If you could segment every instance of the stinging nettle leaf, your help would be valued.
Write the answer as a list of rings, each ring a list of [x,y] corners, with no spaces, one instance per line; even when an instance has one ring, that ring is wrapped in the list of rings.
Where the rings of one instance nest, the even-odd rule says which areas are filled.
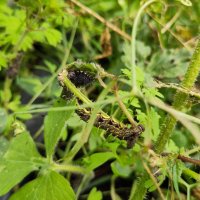
[[[159,123],[160,116],[156,111],[155,109],[151,107],[151,109],[149,113],[149,117],[151,120],[152,137],[152,140],[155,141],[156,141],[157,138],[160,132]]]
[[[174,163],[176,164],[172,167],[173,181],[173,183],[175,191],[176,191],[179,198],[180,200],[181,198],[179,188],[179,184],[178,184],[180,176],[181,175],[179,171],[178,164]]]
[[[0,195],[3,195],[7,193],[11,188],[17,184],[26,176],[32,171],[37,170],[42,164],[43,166],[44,161],[40,154],[38,152],[32,139],[28,133],[27,132],[23,132],[11,140],[10,144],[5,153],[0,155]]]
[[[45,117],[44,126],[44,135],[46,151],[47,156],[52,156],[54,152],[54,150],[58,141],[62,135],[62,129],[64,128],[66,120],[70,117],[74,110],[65,110],[61,111],[49,111],[47,116]],[[55,102],[54,108],[55,107],[70,106],[74,105],[74,101],[72,101],[68,103],[65,101],[61,99],[58,100],[60,101]]]
[[[14,194],[11,196],[10,200],[48,200],[52,199],[59,200],[73,200],[75,199],[75,195],[73,190],[71,187],[69,182],[62,176],[56,172],[52,171],[48,171],[48,172],[42,175],[36,179],[30,182],[20,189]]]
[[[52,28],[48,28],[44,33],[45,37],[47,41],[50,45],[55,46],[59,43],[60,43],[62,37],[61,33],[57,30]]]

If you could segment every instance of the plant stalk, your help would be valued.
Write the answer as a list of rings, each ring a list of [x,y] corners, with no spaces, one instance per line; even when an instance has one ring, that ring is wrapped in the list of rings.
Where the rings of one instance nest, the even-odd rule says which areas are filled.
[[[198,76],[200,69],[200,40],[199,40],[191,60],[190,64],[182,82],[181,86],[189,90],[192,88]],[[172,133],[177,121],[175,118],[170,115],[168,115],[164,121],[163,125],[162,125],[160,134],[155,145],[155,151],[156,153],[160,153],[164,150],[165,146],[169,139]],[[180,91],[179,91],[175,94],[174,98],[173,107],[177,110],[182,110],[186,104],[187,102],[188,96],[189,95]]]
[[[142,6],[139,10],[134,20],[133,25],[132,31],[131,44],[131,63],[132,79],[132,90],[136,92],[137,91],[136,78],[137,77],[136,72],[136,37],[138,24],[140,19],[141,15],[145,9],[146,8],[151,4],[157,1],[158,0],[150,0],[143,4]]]

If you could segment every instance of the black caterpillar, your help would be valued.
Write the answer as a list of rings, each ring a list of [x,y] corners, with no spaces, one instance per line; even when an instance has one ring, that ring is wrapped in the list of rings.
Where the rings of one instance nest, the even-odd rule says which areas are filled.
[[[127,141],[127,147],[130,148],[135,144],[136,140],[144,130],[144,127],[141,125],[129,128],[125,126],[121,126],[123,125],[119,123],[112,119],[113,118],[103,116],[101,113],[98,113],[94,123],[94,126],[102,129],[116,137]],[[87,122],[89,119],[91,115],[91,112],[86,109],[77,109],[76,112],[83,121]]]
[[[102,129],[116,137],[127,141],[127,147],[130,148],[134,145],[137,139],[144,130],[144,126],[140,125],[133,127],[128,128],[127,126],[121,124],[110,117],[104,116],[103,114],[99,113],[98,112],[96,119],[94,123],[94,127],[95,126]],[[87,86],[92,83],[95,79],[97,71],[94,70],[95,66],[94,64],[83,63],[79,61],[76,64],[76,62],[71,64],[67,69],[67,76],[70,81],[77,87],[83,87]],[[90,110],[86,109],[77,109],[76,112],[83,121],[87,122],[90,118],[91,114]],[[63,86],[63,90],[61,96],[61,97],[67,100],[71,99],[73,97],[73,93],[65,86],[61,83],[62,88]]]
[[[75,62],[68,66],[67,73],[67,77],[75,86],[79,88],[80,87],[85,87],[91,84],[95,79],[95,71],[90,71],[90,68],[87,68],[87,64],[83,70],[81,69],[81,65],[83,64],[85,64],[80,61],[76,62]],[[63,99],[68,100],[72,99],[72,98],[74,94],[65,86],[64,87],[61,83],[61,86],[63,86],[63,88],[61,96]]]
[[[88,72],[79,70],[69,70],[68,73],[68,77],[71,82],[77,87],[81,87],[86,86],[90,84],[94,81],[94,76]]]
[[[83,86],[85,87],[89,85],[94,81],[94,77],[90,74],[86,72],[79,70],[69,70],[67,76],[70,81],[77,87],[83,87]],[[61,97],[66,100],[71,100],[74,95],[67,87],[63,87],[62,94],[61,92]]]

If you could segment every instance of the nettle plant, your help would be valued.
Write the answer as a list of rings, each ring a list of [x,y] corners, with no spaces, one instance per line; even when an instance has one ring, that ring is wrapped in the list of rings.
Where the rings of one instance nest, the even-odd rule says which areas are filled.
[[[200,95],[195,89],[195,85],[200,69],[200,42],[197,42],[193,55],[187,50],[191,48],[184,43],[184,49],[166,48],[169,37],[161,34],[166,31],[155,25],[158,20],[157,15],[161,15],[162,21],[175,15],[168,25],[168,30],[177,18],[175,9],[180,8],[178,15],[188,6],[192,5],[190,1],[158,1],[154,0],[144,1],[141,5],[139,0],[132,4],[127,2],[107,1],[99,3],[102,10],[98,10],[94,0],[93,9],[110,14],[114,12],[119,18],[125,16],[128,21],[124,21],[128,28],[132,28],[132,37],[91,10],[85,1],[86,6],[75,0],[67,2],[54,0],[28,1],[20,0],[7,5],[5,0],[0,3],[0,66],[2,70],[0,86],[0,196],[7,195],[11,200],[20,199],[55,199],[59,200],[68,199],[101,199],[109,197],[113,199],[141,199],[153,197],[159,199],[181,199],[185,198],[190,199],[198,195],[200,175],[194,165],[200,165],[200,161],[196,157],[200,149],[199,126],[200,121],[194,108],[198,107]],[[159,40],[162,51],[157,51],[158,47],[146,38],[149,33],[143,23],[139,23],[141,15],[145,10],[152,19],[145,18],[146,22],[150,22],[149,26],[158,29]],[[90,59],[95,60],[110,57],[109,68],[105,69],[96,62],[85,62]],[[115,35],[111,45],[111,35],[108,29],[112,30],[130,42],[123,42]],[[43,122],[40,125],[36,124],[36,131],[29,129],[29,122],[38,119]],[[136,40],[136,33],[139,26],[143,32],[142,36],[147,41]],[[135,10],[133,27],[130,19]],[[94,18],[98,19],[101,23],[94,25]],[[101,38],[101,44],[95,40],[97,36]],[[121,48],[112,49],[112,45]],[[98,53],[102,47],[102,54]],[[118,191],[117,184],[121,187]],[[44,117],[42,121],[41,112]]]

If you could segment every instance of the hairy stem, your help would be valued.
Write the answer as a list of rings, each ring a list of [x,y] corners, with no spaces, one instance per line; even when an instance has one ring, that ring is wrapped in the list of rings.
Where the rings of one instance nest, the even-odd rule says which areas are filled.
[[[200,69],[200,39],[195,50],[191,61],[187,71],[184,77],[184,79],[181,85],[183,87],[187,89],[191,89],[193,86],[199,73]],[[155,149],[156,153],[160,153],[163,151],[166,144],[169,139],[174,128],[176,124],[176,119],[170,115],[168,115],[164,121],[163,125],[162,126],[160,134],[157,141],[155,145]],[[184,107],[186,103],[188,98],[188,94],[178,91],[175,96],[174,98],[173,107],[178,110],[180,110]]]

